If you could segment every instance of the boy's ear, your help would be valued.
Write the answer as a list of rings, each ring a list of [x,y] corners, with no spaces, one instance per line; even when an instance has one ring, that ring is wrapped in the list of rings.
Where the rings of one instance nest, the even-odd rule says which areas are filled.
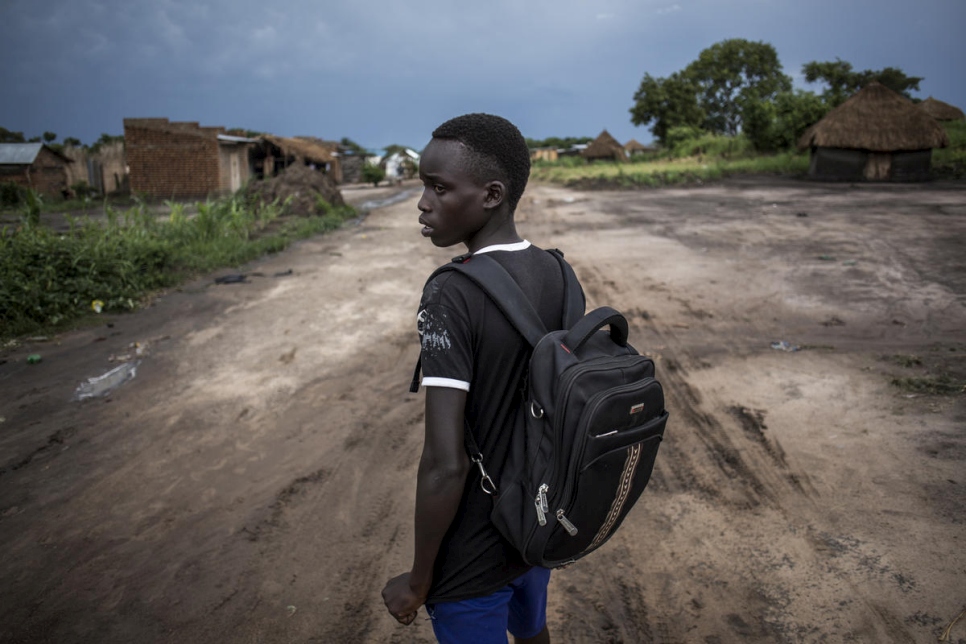
[[[499,207],[504,201],[506,197],[507,191],[505,184],[499,180],[495,180],[487,183],[485,187],[484,208],[491,209]]]

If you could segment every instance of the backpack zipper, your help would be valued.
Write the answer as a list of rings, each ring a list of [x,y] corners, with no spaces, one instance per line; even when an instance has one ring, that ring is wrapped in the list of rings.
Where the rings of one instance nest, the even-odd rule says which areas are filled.
[[[548,485],[545,483],[539,487],[537,495],[535,499],[535,505],[539,526],[545,526],[547,522],[546,514],[549,510],[546,493],[548,490]]]
[[[571,522],[566,518],[565,514],[563,509],[558,509],[556,513],[556,517],[558,521],[568,533],[572,537],[577,535],[578,531],[577,527]]]

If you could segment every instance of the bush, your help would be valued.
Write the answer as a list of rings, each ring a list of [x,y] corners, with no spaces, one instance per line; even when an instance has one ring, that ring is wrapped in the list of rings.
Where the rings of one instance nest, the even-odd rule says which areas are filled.
[[[26,188],[18,184],[11,182],[0,183],[0,206],[5,207],[15,207],[21,204],[24,200],[26,193]]]
[[[36,332],[68,322],[90,312],[92,300],[102,300],[106,311],[123,311],[135,308],[139,300],[152,290],[176,284],[187,276],[249,261],[261,255],[283,249],[291,240],[339,227],[354,211],[347,207],[331,207],[324,216],[294,218],[279,225],[276,221],[284,205],[273,202],[254,209],[239,198],[230,198],[198,204],[196,217],[188,217],[182,204],[169,203],[170,217],[159,217],[142,202],[122,213],[107,206],[107,221],[71,220],[70,232],[62,234],[40,225],[25,225],[15,230],[7,228],[0,231],[0,337]]]
[[[668,134],[668,138],[677,142],[673,145],[669,145],[670,156],[674,158],[681,158],[703,156],[726,159],[746,156],[751,152],[752,146],[744,135],[732,136],[713,134],[688,127],[672,128]]]
[[[777,96],[774,102],[757,102],[748,104],[744,109],[743,131],[755,148],[760,151],[774,151],[790,149],[796,146],[799,139],[808,127],[822,119],[828,111],[828,105],[813,92],[799,91],[793,92],[785,92]]]
[[[362,177],[364,182],[368,183],[372,183],[375,188],[379,182],[385,179],[386,173],[382,167],[372,164],[365,164],[362,169]]]
[[[83,199],[98,196],[98,192],[95,188],[91,186],[85,181],[78,181],[70,186],[70,190],[76,198]]]

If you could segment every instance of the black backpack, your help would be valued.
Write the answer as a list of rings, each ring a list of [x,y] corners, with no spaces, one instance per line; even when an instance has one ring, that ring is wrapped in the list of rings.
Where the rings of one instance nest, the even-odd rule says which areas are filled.
[[[625,317],[610,307],[601,307],[582,317],[583,297],[576,276],[559,251],[551,250],[565,276],[564,330],[547,331],[526,296],[506,270],[486,254],[459,257],[436,270],[430,280],[442,272],[456,270],[473,280],[493,301],[533,348],[529,365],[524,410],[526,432],[514,438],[498,487],[487,475],[481,452],[467,424],[465,434],[466,450],[481,472],[483,490],[495,497],[491,518],[501,533],[521,553],[528,564],[553,568],[567,565],[600,547],[615,532],[648,483],[667,420],[662,387],[654,378],[654,363],[627,343],[628,329]],[[411,390],[418,390],[419,363]]]

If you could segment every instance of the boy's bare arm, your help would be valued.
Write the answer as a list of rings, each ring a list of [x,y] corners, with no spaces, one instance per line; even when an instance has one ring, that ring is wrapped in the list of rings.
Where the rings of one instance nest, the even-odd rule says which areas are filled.
[[[415,616],[416,611],[425,601],[431,587],[434,564],[441,542],[456,514],[471,465],[464,446],[464,411],[466,391],[442,387],[426,387],[425,440],[418,471],[415,516],[415,552],[412,570],[389,581],[383,591],[383,597],[389,611],[399,621],[408,625]]]

